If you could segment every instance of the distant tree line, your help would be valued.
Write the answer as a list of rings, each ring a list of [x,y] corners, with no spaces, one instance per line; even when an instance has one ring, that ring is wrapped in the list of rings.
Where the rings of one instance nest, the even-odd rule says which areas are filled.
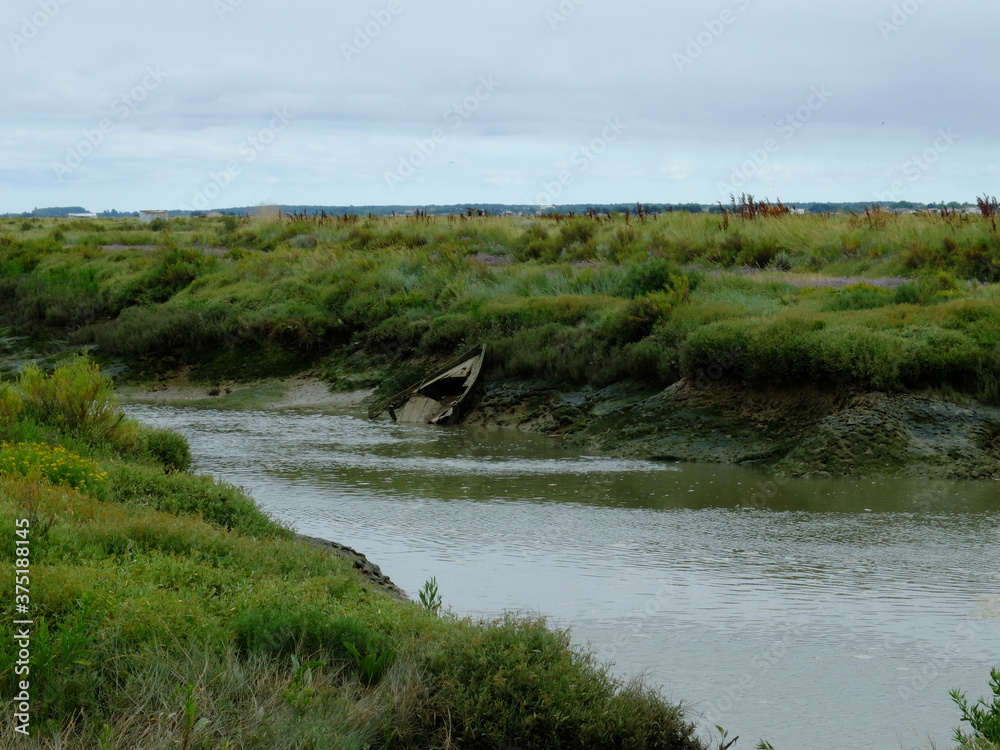
[[[471,203],[443,205],[396,205],[382,206],[368,205],[352,206],[280,205],[275,207],[287,214],[344,214],[384,216],[415,214],[419,212],[426,215],[472,214],[477,215],[533,215],[539,213],[571,213],[578,214],[635,212],[639,203],[596,204],[564,204],[543,207],[523,204]],[[854,202],[822,202],[784,203],[810,213],[831,213],[862,212],[873,205],[871,201]],[[685,203],[652,203],[640,205],[646,213],[655,214],[671,212],[720,213],[719,204]],[[89,212],[84,207],[75,206],[36,208],[30,212],[0,214],[7,218],[52,218],[65,217],[71,214]],[[906,209],[917,210],[973,207],[973,203],[956,201],[933,203],[919,203],[907,201],[879,204],[895,210]],[[259,206],[216,208],[211,211],[228,215],[251,215],[260,210]],[[136,211],[121,212],[115,209],[109,209],[96,214],[106,218],[138,216]],[[174,216],[187,215],[184,211],[172,210],[168,214]]]

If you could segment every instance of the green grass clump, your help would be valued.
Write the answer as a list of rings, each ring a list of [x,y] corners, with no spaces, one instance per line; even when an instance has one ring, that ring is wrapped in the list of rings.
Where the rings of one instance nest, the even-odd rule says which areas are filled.
[[[344,642],[365,644],[372,640],[373,634],[362,622],[353,618],[335,618],[317,609],[298,609],[290,611],[270,608],[259,608],[240,613],[234,622],[237,645],[242,652],[260,654],[275,657],[284,657],[295,654],[322,659],[346,659],[351,655],[345,647]]]
[[[142,505],[173,514],[196,514],[224,527],[255,536],[272,536],[285,532],[259,510],[255,503],[237,487],[216,481],[206,476],[177,472],[164,476],[162,469],[128,462],[113,462],[108,469],[109,500],[130,505]]]

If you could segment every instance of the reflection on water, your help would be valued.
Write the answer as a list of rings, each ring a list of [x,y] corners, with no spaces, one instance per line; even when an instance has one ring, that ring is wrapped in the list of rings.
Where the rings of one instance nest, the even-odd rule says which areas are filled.
[[[297,411],[224,412],[163,406],[133,406],[130,411],[144,421],[175,428],[190,438],[199,469],[248,488],[263,507],[302,531],[357,547],[411,594],[429,577],[437,576],[446,605],[463,614],[490,615],[516,610],[544,613],[624,674],[644,671],[673,698],[685,700],[704,727],[721,724],[751,747],[762,736],[781,750],[840,747],[864,749],[945,747],[958,718],[947,691],[957,687],[977,696],[986,692],[989,667],[999,664],[1000,623],[995,596],[1000,592],[1000,488],[996,484],[905,481],[782,480],[737,467],[628,461],[561,451],[551,439],[513,432],[372,423],[353,415]]]

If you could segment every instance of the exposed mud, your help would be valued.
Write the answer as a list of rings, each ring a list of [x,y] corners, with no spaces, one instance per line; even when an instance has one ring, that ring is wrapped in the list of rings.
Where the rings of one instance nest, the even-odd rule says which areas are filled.
[[[561,436],[567,446],[584,447],[614,455],[652,459],[759,465],[777,474],[793,476],[913,476],[917,477],[1000,479],[1000,407],[908,393],[862,392],[854,389],[809,385],[796,388],[747,389],[727,382],[703,384],[682,380],[661,391],[626,382],[602,388],[570,388],[542,380],[507,380],[484,383],[463,420],[466,424],[504,427]],[[336,393],[320,380],[306,377],[248,383],[195,385],[181,372],[152,384],[122,388],[125,401],[186,403],[217,408],[361,408],[371,391]]]
[[[370,395],[371,390],[332,393],[328,384],[314,377],[301,377],[253,382],[225,381],[210,385],[193,382],[186,371],[178,371],[152,383],[118,386],[116,390],[122,400],[143,403],[166,403],[194,405],[218,408],[289,408],[300,407],[327,408],[360,407],[365,398]]]
[[[683,380],[658,393],[618,384],[604,389],[585,388],[569,391],[535,381],[489,383],[466,422],[564,435],[566,445],[585,446],[613,454],[651,459],[756,464],[779,474],[795,476],[903,476],[1000,479],[1000,408],[974,403],[960,403],[908,393],[859,392],[851,389],[811,387],[751,390],[720,382],[703,388]]]

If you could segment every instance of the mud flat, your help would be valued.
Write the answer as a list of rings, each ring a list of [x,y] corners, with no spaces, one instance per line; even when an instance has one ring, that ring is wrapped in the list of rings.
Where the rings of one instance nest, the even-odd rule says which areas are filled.
[[[866,392],[843,388],[806,387],[750,390],[720,383],[701,388],[683,379],[661,392],[626,385],[566,390],[536,380],[489,384],[466,422],[563,435],[566,445],[585,446],[616,455],[665,460],[752,464],[788,476],[901,476],[939,478],[1000,479],[1000,408],[909,393]]]

